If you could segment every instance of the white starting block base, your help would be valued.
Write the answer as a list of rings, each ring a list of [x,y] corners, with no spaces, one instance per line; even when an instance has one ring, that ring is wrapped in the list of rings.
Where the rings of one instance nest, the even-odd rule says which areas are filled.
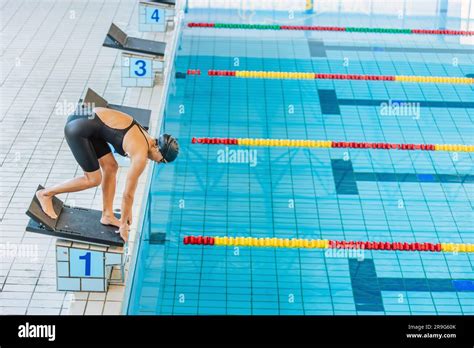
[[[157,79],[163,76],[164,70],[164,63],[163,59],[155,57],[132,53],[122,52],[122,87],[153,87]]]
[[[61,239],[56,240],[56,249],[57,291],[80,291],[106,292],[109,284],[123,284],[125,275],[125,264],[126,260],[123,247],[109,246],[110,247],[83,243],[74,242]],[[112,278],[114,269],[118,269],[120,277],[116,279]]]
[[[175,7],[169,5],[150,2],[144,1],[139,2],[139,32],[164,32],[170,30],[174,28]]]

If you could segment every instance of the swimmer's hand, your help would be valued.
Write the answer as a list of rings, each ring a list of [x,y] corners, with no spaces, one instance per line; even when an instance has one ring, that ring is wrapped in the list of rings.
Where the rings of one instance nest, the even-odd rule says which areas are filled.
[[[126,242],[128,241],[129,232],[130,228],[130,225],[127,223],[121,223],[119,230],[120,235],[122,239]]]

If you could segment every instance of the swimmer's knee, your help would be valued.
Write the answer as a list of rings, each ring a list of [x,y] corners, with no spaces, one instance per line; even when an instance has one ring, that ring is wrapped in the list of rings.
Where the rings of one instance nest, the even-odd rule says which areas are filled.
[[[118,171],[119,167],[118,163],[117,162],[111,153],[106,155],[99,159],[99,163],[101,168],[104,173],[110,173],[114,174]]]
[[[115,172],[117,172],[119,168],[118,164],[114,159],[114,161],[108,164],[106,170],[109,172],[117,173]]]
[[[99,186],[102,180],[102,176],[100,172],[100,170],[95,171],[90,173],[85,173],[85,177],[88,183],[89,188],[90,187],[94,187]]]

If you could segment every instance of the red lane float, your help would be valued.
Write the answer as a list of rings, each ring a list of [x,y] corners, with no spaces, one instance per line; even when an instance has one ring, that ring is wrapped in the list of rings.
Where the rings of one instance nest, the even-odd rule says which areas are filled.
[[[405,242],[380,242],[364,241],[366,242],[343,241],[329,240],[329,248],[342,249],[355,249],[378,250],[389,250],[412,251],[424,251],[441,252],[441,244],[426,243],[412,242],[411,243]]]
[[[395,76],[372,75],[368,75],[346,74],[333,74],[315,73],[315,79],[327,79],[338,80],[336,79],[343,80],[360,80],[381,81],[395,81]]]
[[[200,69],[188,69],[187,71],[187,75],[201,75],[201,73]]]
[[[193,137],[192,139],[192,143],[195,144],[215,144],[234,145],[238,145],[238,139],[234,138],[197,138]]]
[[[208,70],[208,75],[211,76],[236,76],[236,71],[218,70]]]
[[[184,244],[199,245],[214,245],[215,241],[216,240],[212,237],[211,237],[195,236],[197,237],[191,236],[186,236],[188,237],[184,237],[183,242]]]

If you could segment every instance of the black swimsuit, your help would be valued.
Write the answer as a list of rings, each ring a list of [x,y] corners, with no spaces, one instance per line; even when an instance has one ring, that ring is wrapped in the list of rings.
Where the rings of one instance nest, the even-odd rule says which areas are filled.
[[[123,140],[126,134],[133,126],[137,125],[146,139],[141,126],[135,120],[127,127],[123,129],[116,129],[108,126],[94,113],[88,116],[86,115],[79,115],[73,114],[68,117],[64,130],[66,140],[77,162],[85,172],[92,172],[100,169],[98,159],[111,152],[108,142],[114,147],[116,152],[123,156],[127,155],[123,148]]]

